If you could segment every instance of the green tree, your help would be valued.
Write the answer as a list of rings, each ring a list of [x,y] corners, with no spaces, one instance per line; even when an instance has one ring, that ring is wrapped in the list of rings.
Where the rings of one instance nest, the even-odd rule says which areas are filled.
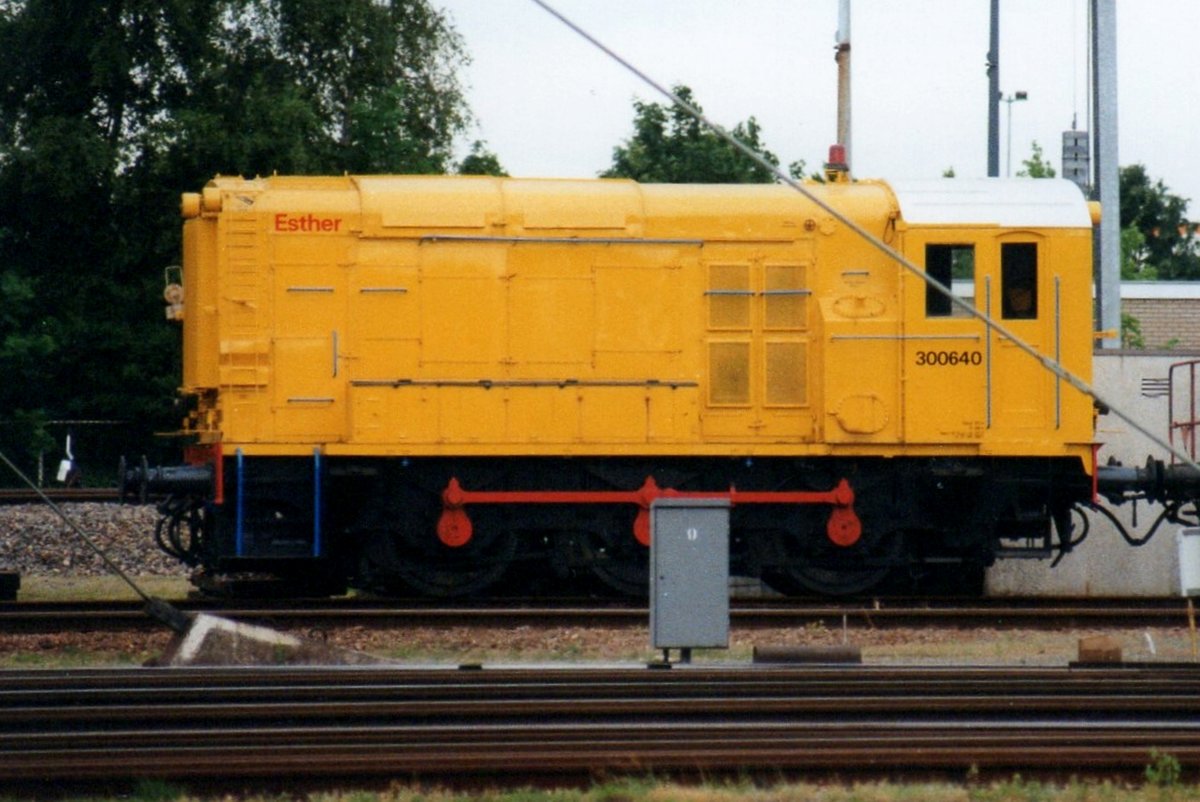
[[[1158,278],[1156,269],[1148,263],[1148,252],[1145,235],[1135,226],[1128,226],[1120,231],[1121,259],[1121,280],[1140,281],[1154,280]]]
[[[599,175],[608,178],[628,178],[651,183],[771,183],[776,177],[707,128],[681,107],[634,100],[634,135],[614,149],[612,166]],[[739,123],[729,132],[773,165],[779,165],[778,158],[765,148],[761,140],[761,128],[753,116],[746,121]],[[699,106],[688,86],[676,85],[672,90],[680,99],[699,110]],[[793,174],[803,174],[804,162],[796,162],[792,167]]]
[[[1051,178],[1056,177],[1056,172],[1050,162],[1044,158],[1043,149],[1035,139],[1031,144],[1031,156],[1023,161],[1024,169],[1017,172],[1017,177],[1044,178]]]
[[[1130,314],[1121,312],[1121,325],[1120,334],[1122,347],[1128,349],[1144,350],[1145,346],[1144,337],[1141,330],[1140,322],[1137,318]]]
[[[1200,280],[1200,245],[1187,216],[1188,200],[1172,194],[1161,180],[1152,181],[1143,165],[1136,164],[1121,168],[1119,181],[1120,189],[1120,220],[1122,231],[1133,229],[1140,233],[1141,241],[1137,243],[1137,272],[1141,278],[1157,278],[1165,280]]]
[[[463,175],[484,175],[504,177],[509,175],[502,166],[496,154],[488,150],[484,142],[476,140],[472,144],[470,152],[456,167],[456,173]]]
[[[46,420],[83,418],[125,421],[104,444],[79,442],[78,453],[154,451],[153,432],[173,429],[181,415],[172,405],[178,378],[178,330],[163,321],[162,268],[179,260],[178,193],[193,191],[216,173],[443,172],[452,164],[451,142],[470,119],[456,72],[466,59],[461,40],[429,0],[13,0],[0,4],[0,47],[17,56],[0,61],[0,370],[9,380],[0,385],[0,420],[20,423],[0,427],[0,443],[28,453],[45,445]],[[107,482],[110,457],[96,458]]]

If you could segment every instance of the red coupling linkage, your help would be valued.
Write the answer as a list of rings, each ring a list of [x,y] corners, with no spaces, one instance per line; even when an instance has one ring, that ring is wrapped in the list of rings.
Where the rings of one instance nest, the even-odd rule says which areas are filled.
[[[463,546],[471,540],[473,528],[465,509],[466,504],[575,504],[620,503],[637,505],[639,509],[633,525],[635,539],[644,546],[650,546],[650,506],[658,498],[728,499],[732,505],[747,504],[825,504],[833,506],[826,528],[827,537],[836,545],[846,547],[854,545],[861,538],[862,524],[853,509],[854,493],[848,481],[844,478],[830,491],[739,491],[732,487],[727,491],[680,491],[660,488],[651,475],[636,491],[469,491],[462,488],[456,477],[451,478],[442,493],[443,510],[437,525],[438,537],[444,545],[454,548]]]

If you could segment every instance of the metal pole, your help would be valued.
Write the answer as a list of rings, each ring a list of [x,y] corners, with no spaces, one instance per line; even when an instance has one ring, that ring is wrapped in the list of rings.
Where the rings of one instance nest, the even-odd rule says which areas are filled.
[[[1102,349],[1120,348],[1120,213],[1117,123],[1118,119],[1117,84],[1116,0],[1092,0],[1094,99],[1094,129],[1096,140],[1096,185],[1102,209],[1101,222],[1097,229],[1096,246],[1097,257],[1095,279],[1098,306],[1096,318],[1099,330],[1110,334],[1101,340]]]
[[[322,511],[323,507],[322,496],[322,463],[320,446],[313,449],[314,481],[313,528],[313,538],[312,557],[321,557],[323,546],[322,539]]]
[[[1027,92],[1022,90],[1006,97],[1001,98],[1007,106],[1007,132],[1006,136],[1007,144],[1006,168],[1005,177],[1011,176],[1011,146],[1012,136],[1011,132],[1012,112],[1012,103],[1027,100]]]
[[[1011,133],[1012,109],[1013,97],[1005,98],[1007,106],[1006,154],[1006,160],[1005,177],[1011,177],[1011,145],[1012,137]]]
[[[999,177],[999,107],[1000,97],[999,80],[999,0],[991,0],[991,7],[989,49],[987,56],[988,94],[988,176]]]
[[[242,449],[238,448],[236,452],[236,496],[235,519],[235,555],[239,557],[244,556],[245,549],[244,536],[244,495],[245,475],[244,455]]]
[[[839,0],[839,25],[837,33],[836,61],[838,66],[838,100],[837,123],[837,142],[845,147],[845,162],[848,168],[852,161],[851,138],[851,118],[850,21],[850,0]]]

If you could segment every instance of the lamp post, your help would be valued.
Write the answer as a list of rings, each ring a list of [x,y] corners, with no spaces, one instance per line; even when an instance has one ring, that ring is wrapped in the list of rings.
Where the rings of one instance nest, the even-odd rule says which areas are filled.
[[[1011,108],[1013,102],[1023,101],[1027,100],[1028,96],[1026,91],[1017,91],[1013,94],[1000,99],[1007,104],[1007,141],[1006,164],[1006,177],[1010,176],[1011,162]]]

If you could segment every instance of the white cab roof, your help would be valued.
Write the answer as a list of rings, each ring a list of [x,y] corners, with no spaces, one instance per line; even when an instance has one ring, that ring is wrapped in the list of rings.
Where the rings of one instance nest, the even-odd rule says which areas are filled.
[[[951,178],[927,180],[902,180],[889,183],[899,202],[903,221],[913,225],[992,225],[1008,228],[1092,228],[1092,223],[1088,207],[1081,191],[1074,183],[1063,179],[1001,178],[966,179]]]

